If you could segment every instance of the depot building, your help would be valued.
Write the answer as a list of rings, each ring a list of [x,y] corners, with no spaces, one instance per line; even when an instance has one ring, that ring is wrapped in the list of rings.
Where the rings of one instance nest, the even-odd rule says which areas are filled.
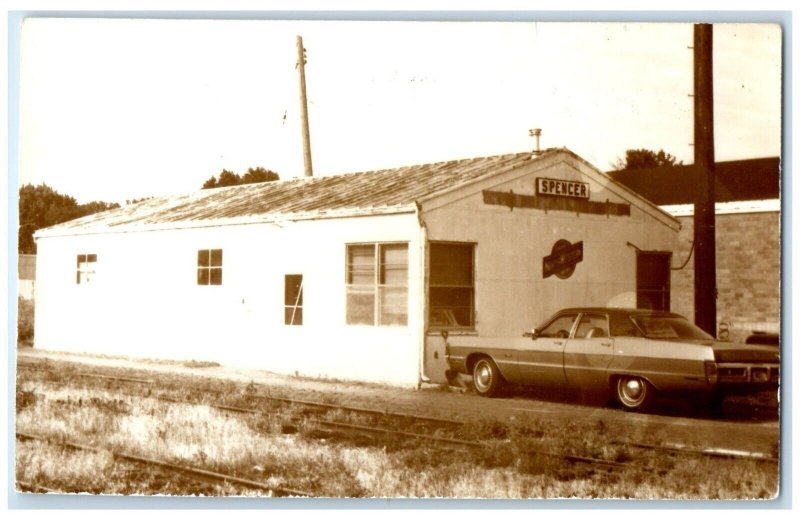
[[[444,333],[491,337],[520,335],[565,306],[670,307],[670,266],[681,226],[676,219],[566,149],[552,149],[534,155],[528,152],[325,177],[312,177],[229,187],[148,200],[37,231],[35,349],[179,360],[203,360],[282,373],[418,386],[422,382],[445,382]]]

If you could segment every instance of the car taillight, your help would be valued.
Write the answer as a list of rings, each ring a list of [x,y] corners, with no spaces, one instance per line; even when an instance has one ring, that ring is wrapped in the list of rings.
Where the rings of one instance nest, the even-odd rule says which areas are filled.
[[[705,373],[706,379],[709,384],[716,384],[718,376],[717,364],[713,361],[705,361]]]
[[[751,371],[751,378],[752,382],[757,383],[766,383],[769,379],[769,369],[766,367],[752,367],[750,373]]]

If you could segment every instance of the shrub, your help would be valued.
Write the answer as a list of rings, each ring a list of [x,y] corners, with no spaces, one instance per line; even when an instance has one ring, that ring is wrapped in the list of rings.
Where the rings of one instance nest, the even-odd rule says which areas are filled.
[[[17,392],[16,399],[16,412],[18,413],[26,408],[35,404],[38,396],[34,391],[22,390]]]
[[[18,297],[18,343],[32,343],[34,335],[34,301]]]

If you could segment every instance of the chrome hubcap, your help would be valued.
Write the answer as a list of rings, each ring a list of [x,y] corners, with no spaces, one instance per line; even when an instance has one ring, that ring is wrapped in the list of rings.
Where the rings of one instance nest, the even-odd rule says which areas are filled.
[[[628,380],[625,384],[625,392],[628,397],[635,400],[641,397],[642,391],[642,386],[640,381],[636,380]]]
[[[476,371],[476,379],[475,383],[481,388],[485,388],[489,386],[491,382],[492,376],[490,368],[484,363],[481,363],[478,367]]]
[[[645,383],[641,380],[637,378],[633,378],[629,379],[621,379],[618,383],[618,393],[619,399],[626,407],[637,407],[645,401],[647,389]]]

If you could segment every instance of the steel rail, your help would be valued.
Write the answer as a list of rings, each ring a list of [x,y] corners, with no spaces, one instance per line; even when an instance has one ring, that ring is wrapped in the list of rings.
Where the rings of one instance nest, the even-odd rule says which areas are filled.
[[[88,372],[79,371],[69,374],[81,377],[94,378],[110,380],[115,380],[140,383],[151,385],[155,382],[149,379],[133,378],[121,376],[112,376]],[[16,367],[20,368],[38,371],[56,372],[55,368],[44,366],[38,366],[38,364],[18,363]]]
[[[399,430],[380,428],[357,424],[315,419],[306,419],[307,422],[324,427],[342,430],[352,430],[391,436],[403,436],[447,444],[453,444],[466,447],[486,449],[491,447],[485,443],[416,433]],[[634,468],[654,471],[656,469],[632,463],[626,463],[610,460],[533,450],[526,450],[526,455],[538,455],[587,464]],[[201,405],[237,413],[271,416],[273,413],[262,410],[178,399],[170,397],[155,395],[146,396],[128,393],[122,394],[131,397],[152,398],[176,404]]]
[[[292,404],[311,406],[349,411],[386,417],[393,417],[403,419],[423,420],[430,422],[456,426],[463,426],[463,422],[429,416],[425,416],[410,414],[358,407],[318,402],[268,396],[260,394],[251,394],[253,397]]]
[[[264,400],[342,410],[368,414],[384,417],[393,417],[403,419],[429,421],[458,427],[467,424],[463,422],[432,417],[398,413],[373,409],[332,404],[319,402],[276,397],[259,394],[246,394],[246,396]],[[776,458],[763,454],[752,454],[747,452],[713,448],[702,449],[676,445],[654,445],[642,443],[614,443],[635,448],[643,448],[680,453],[713,457],[723,457],[733,459],[751,459],[778,462]],[[243,413],[250,413],[267,414],[263,411],[218,404],[187,401],[163,396],[150,396],[126,394],[137,397],[153,397],[157,399],[183,404],[201,404],[224,410]],[[153,384],[153,380],[126,378],[81,372],[82,377],[92,378],[96,377],[100,379]],[[56,372],[54,368],[38,367],[34,364],[20,363],[18,367],[44,371]],[[386,433],[411,436],[420,435],[396,430],[386,430]],[[225,394],[223,390],[209,389],[202,389],[202,391],[219,395]],[[441,437],[442,442],[456,441],[450,443],[468,442]],[[349,429],[366,429],[371,427],[351,425]],[[339,423],[338,428],[345,428],[347,423]],[[311,422],[319,420],[307,419]]]
[[[253,394],[246,394],[246,397],[251,397],[259,399],[298,405],[311,406],[332,409],[337,409],[385,417],[394,417],[400,419],[420,420],[454,426],[463,426],[463,422],[435,417],[401,413],[367,408],[342,405],[312,401],[277,397],[257,393]],[[82,377],[142,383],[152,385],[156,382],[154,380],[111,376],[85,372],[79,372],[74,374]],[[34,367],[28,364],[18,364],[18,367],[25,368],[32,368],[35,370],[55,372],[53,368],[44,368]],[[209,389],[203,388],[202,392],[221,394],[226,394],[224,390]]]
[[[387,435],[398,435],[433,441],[434,442],[472,446],[481,446],[480,443],[475,442],[403,431],[399,430],[392,430],[349,423],[311,419],[305,419],[310,423],[333,428],[365,431]],[[238,413],[249,414],[272,415],[272,413],[261,410],[221,404],[179,399],[160,395],[152,395],[148,396],[126,392],[120,392],[128,397],[145,398],[154,398],[158,400],[179,404],[209,406],[216,409]],[[402,414],[396,414],[392,412],[384,412],[368,409],[352,407],[343,407],[322,403],[271,397],[258,394],[251,394],[252,397],[263,399],[306,405],[319,406],[327,408],[341,409],[366,413],[375,413],[385,416],[401,417],[407,419],[416,419],[419,417]],[[90,377],[96,376],[102,379],[118,379],[123,381],[142,382],[147,380],[127,378],[118,378],[114,376],[110,376],[80,373],[80,375]],[[455,424],[460,425],[464,424],[453,421],[445,421],[449,425]],[[220,390],[213,393],[222,394]],[[421,417],[427,420],[431,420],[426,417]],[[444,422],[445,420],[435,419]]]
[[[325,427],[354,430],[387,435],[398,435],[447,444],[455,444],[464,446],[479,447],[486,447],[486,445],[480,442],[436,436],[398,430],[392,430],[350,423],[346,423],[331,421],[308,419],[311,422]]]
[[[60,493],[60,491],[55,489],[36,484],[26,481],[17,480],[16,483],[18,491],[40,493]]]
[[[484,447],[485,445],[477,442],[405,431],[334,421],[330,421],[319,419],[308,418],[303,419],[310,424],[339,429],[355,430],[386,435],[403,436],[449,444],[455,444],[467,446]],[[181,399],[159,395],[144,395],[121,392],[124,396],[139,398],[150,398],[176,404],[207,406],[225,411],[244,414],[259,415],[268,417],[277,415],[291,418],[295,417],[289,413],[284,413],[213,403]]]
[[[417,433],[335,421],[329,421],[317,419],[305,419],[309,423],[325,427],[343,430],[353,430],[392,436],[403,436],[447,444],[453,444],[468,447],[487,449],[491,447],[485,443]],[[658,468],[652,468],[636,464],[595,458],[533,450],[527,450],[525,454],[534,455],[540,455],[588,464],[597,464],[618,467],[630,467],[648,470],[658,470]],[[190,401],[160,396],[148,396],[157,399],[178,404],[201,405],[237,413],[258,414],[268,416],[273,414],[262,410]],[[139,397],[132,394],[124,394],[133,397]]]
[[[273,496],[284,497],[309,497],[314,496],[309,493],[279,486],[272,486],[265,483],[194,467],[179,465],[164,461],[111,450],[77,443],[71,441],[57,440],[38,435],[17,431],[16,438],[22,440],[32,440],[59,445],[78,450],[96,453],[108,452],[116,459],[129,461],[157,467],[173,472],[181,473],[194,479],[209,483],[228,483],[237,484],[248,488],[272,492]]]
[[[75,374],[81,377],[99,378],[100,379],[115,380],[129,382],[141,383],[151,385],[155,382],[153,380],[134,378],[122,377],[114,376],[110,376],[99,374],[83,372],[79,372]]]
[[[463,447],[482,449],[491,449],[490,445],[481,442],[415,433],[399,430],[380,428],[357,424],[315,419],[306,419],[307,422],[324,427],[342,430],[352,430],[391,436],[403,436],[447,444],[454,444]],[[630,462],[622,462],[603,459],[542,451],[529,449],[523,452],[528,455],[538,455],[591,465],[603,465],[615,467],[640,469],[647,471],[659,471],[661,468],[654,468]],[[274,413],[261,410],[185,400],[155,395],[145,396],[123,392],[124,396],[151,398],[176,404],[201,405],[237,413],[270,416]]]
[[[669,444],[655,445],[644,443],[632,442],[634,443],[618,443],[621,445],[644,449],[650,449],[669,452],[721,458],[738,459],[747,459],[765,462],[769,462],[778,463],[779,459],[770,455],[759,452],[751,452],[743,450],[734,450],[722,448],[696,448],[679,444]]]

